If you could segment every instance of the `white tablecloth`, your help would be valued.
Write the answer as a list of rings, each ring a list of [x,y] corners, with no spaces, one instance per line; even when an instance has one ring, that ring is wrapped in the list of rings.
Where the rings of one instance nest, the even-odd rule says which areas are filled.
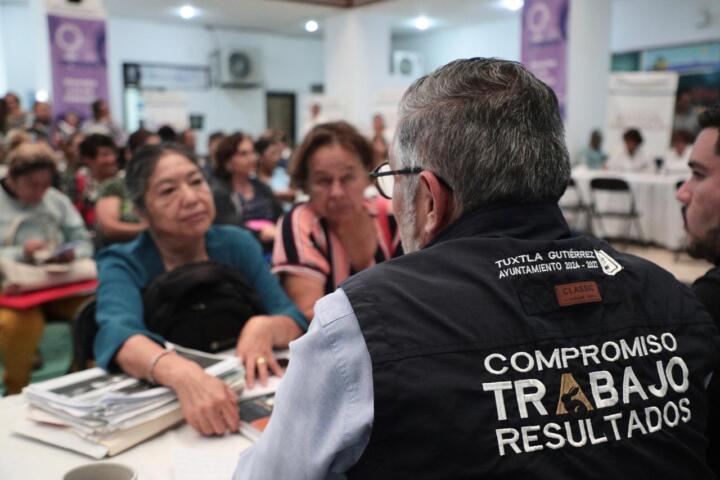
[[[21,396],[16,395],[0,399],[0,480],[36,479],[49,480],[61,479],[66,472],[75,467],[97,461],[82,455],[9,433],[14,421],[22,416],[24,409],[24,402]],[[103,462],[116,462],[131,466],[137,470],[139,480],[171,479],[175,478],[174,465],[174,456],[177,451],[184,451],[191,448],[193,455],[207,452],[208,456],[230,458],[236,461],[240,453],[251,445],[250,441],[237,434],[209,438],[200,436],[188,424],[183,424],[114,457],[99,460]]]
[[[636,207],[640,215],[640,221],[645,240],[672,249],[680,248],[683,244],[684,234],[681,206],[675,197],[677,182],[686,179],[686,174],[661,175],[642,173],[626,173],[590,170],[578,167],[572,174],[579,194],[587,206],[590,201],[590,180],[599,177],[623,178],[629,185],[635,197]],[[626,227],[622,220],[603,219],[604,235],[610,237],[620,237],[625,235]],[[622,199],[610,194],[596,194],[599,209],[620,208],[625,204],[618,204]],[[569,190],[561,200],[561,205],[574,202],[573,193]],[[593,226],[593,232],[597,235],[603,235],[596,221]],[[633,226],[631,238],[639,239],[638,233]]]

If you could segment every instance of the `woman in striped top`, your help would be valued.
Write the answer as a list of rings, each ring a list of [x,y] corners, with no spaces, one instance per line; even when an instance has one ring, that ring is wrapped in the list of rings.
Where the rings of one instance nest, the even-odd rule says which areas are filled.
[[[390,203],[381,197],[366,198],[365,192],[370,183],[368,173],[373,163],[372,146],[347,122],[334,122],[319,125],[311,130],[294,154],[290,170],[294,186],[302,189],[309,197],[308,202],[296,206],[282,218],[274,246],[273,259],[273,272],[279,274],[284,287],[290,297],[308,318],[312,319],[314,303],[325,294],[330,293],[344,280],[355,273],[401,253],[399,233],[394,219],[389,211]]]

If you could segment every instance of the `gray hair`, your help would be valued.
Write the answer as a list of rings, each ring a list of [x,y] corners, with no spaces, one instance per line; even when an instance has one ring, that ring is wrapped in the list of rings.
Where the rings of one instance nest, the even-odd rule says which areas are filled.
[[[199,168],[197,159],[193,153],[182,145],[168,143],[170,144],[152,145],[147,145],[142,147],[137,150],[126,167],[125,182],[128,194],[136,207],[141,210],[145,210],[144,197],[147,190],[150,178],[154,172],[158,162],[165,155],[171,153],[176,153],[184,156]]]
[[[526,203],[558,200],[566,189],[570,174],[569,157],[564,138],[564,129],[555,93],[519,63],[491,58],[474,58],[454,61],[417,80],[403,95],[399,108],[399,120],[394,141],[394,153],[398,167],[419,167],[432,171],[449,184],[455,196],[457,215],[483,205],[501,202]],[[406,181],[408,191],[415,191],[417,179]]]

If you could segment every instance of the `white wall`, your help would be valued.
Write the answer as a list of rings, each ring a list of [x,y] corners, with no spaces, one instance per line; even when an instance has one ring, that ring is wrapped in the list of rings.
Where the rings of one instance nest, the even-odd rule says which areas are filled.
[[[323,82],[323,43],[319,40],[254,33],[246,33],[236,30],[212,30],[199,26],[144,21],[127,18],[111,18],[108,22],[108,43],[109,83],[111,95],[111,108],[117,118],[122,111],[122,64],[126,62],[153,63],[163,63],[194,66],[208,65],[211,52],[219,47],[254,47],[262,50],[265,69],[265,89],[224,89],[214,88],[204,91],[186,91],[190,113],[204,114],[205,119],[204,130],[198,139],[199,150],[205,152],[205,134],[217,130],[239,129],[255,135],[262,132],[266,127],[265,90],[297,93],[297,123],[299,128],[304,98],[309,94],[311,84]]]
[[[29,59],[35,59],[34,44],[29,33],[32,32],[32,18],[29,5],[7,4],[0,6],[0,33],[4,50],[4,56],[6,76],[6,89],[19,94],[24,108],[30,108],[28,102],[35,85],[35,69],[36,61]],[[4,93],[4,88],[0,94]]]
[[[607,89],[609,78],[611,54],[609,48],[611,25],[611,5],[609,1],[586,0],[572,0],[568,25],[568,35],[570,39],[567,49],[567,71],[566,110],[565,121],[567,145],[572,158],[576,152],[585,146],[590,132],[605,125],[608,93]]]
[[[700,42],[720,39],[720,2],[716,0],[615,0],[612,6],[611,29],[611,51],[619,52],[679,44]],[[701,10],[708,10],[714,20],[706,27],[699,26],[702,19]]]
[[[615,52],[720,39],[720,2],[716,0],[613,0],[611,11],[610,51]],[[393,50],[409,50],[418,52],[423,56],[424,69],[428,72],[454,59],[476,56],[492,56],[519,61],[521,28],[519,13],[516,19],[486,22],[472,26],[434,31],[393,38]],[[712,21],[709,26],[701,27],[703,9],[710,12]]]
[[[4,5],[0,4],[0,95],[8,89],[7,69],[6,66],[7,64],[5,56],[5,36],[3,32],[4,30],[4,22],[3,17],[4,9]]]
[[[520,60],[520,52],[521,19],[519,15],[515,18],[484,23],[472,26],[439,30],[435,32],[398,37],[394,38],[392,45],[393,50],[407,50],[421,53],[424,71],[427,73],[455,59],[480,56],[489,57],[497,57],[510,60]]]

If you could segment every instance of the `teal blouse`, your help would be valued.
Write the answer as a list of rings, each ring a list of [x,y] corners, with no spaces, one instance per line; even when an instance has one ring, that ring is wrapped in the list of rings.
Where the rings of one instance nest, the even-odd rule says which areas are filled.
[[[98,366],[106,369],[110,367],[118,350],[130,336],[141,334],[161,344],[165,341],[160,335],[150,332],[145,325],[142,300],[142,290],[157,276],[164,273],[165,269],[158,249],[148,232],[143,232],[139,237],[128,243],[113,245],[101,251],[97,258],[99,282],[97,293],[96,321],[99,328],[94,344],[94,352]],[[212,226],[205,235],[206,249],[210,259],[223,264],[236,267],[256,290],[269,315],[286,315],[294,319],[303,330],[307,330],[307,320],[287,296],[263,259],[260,245],[248,231],[232,226]]]

